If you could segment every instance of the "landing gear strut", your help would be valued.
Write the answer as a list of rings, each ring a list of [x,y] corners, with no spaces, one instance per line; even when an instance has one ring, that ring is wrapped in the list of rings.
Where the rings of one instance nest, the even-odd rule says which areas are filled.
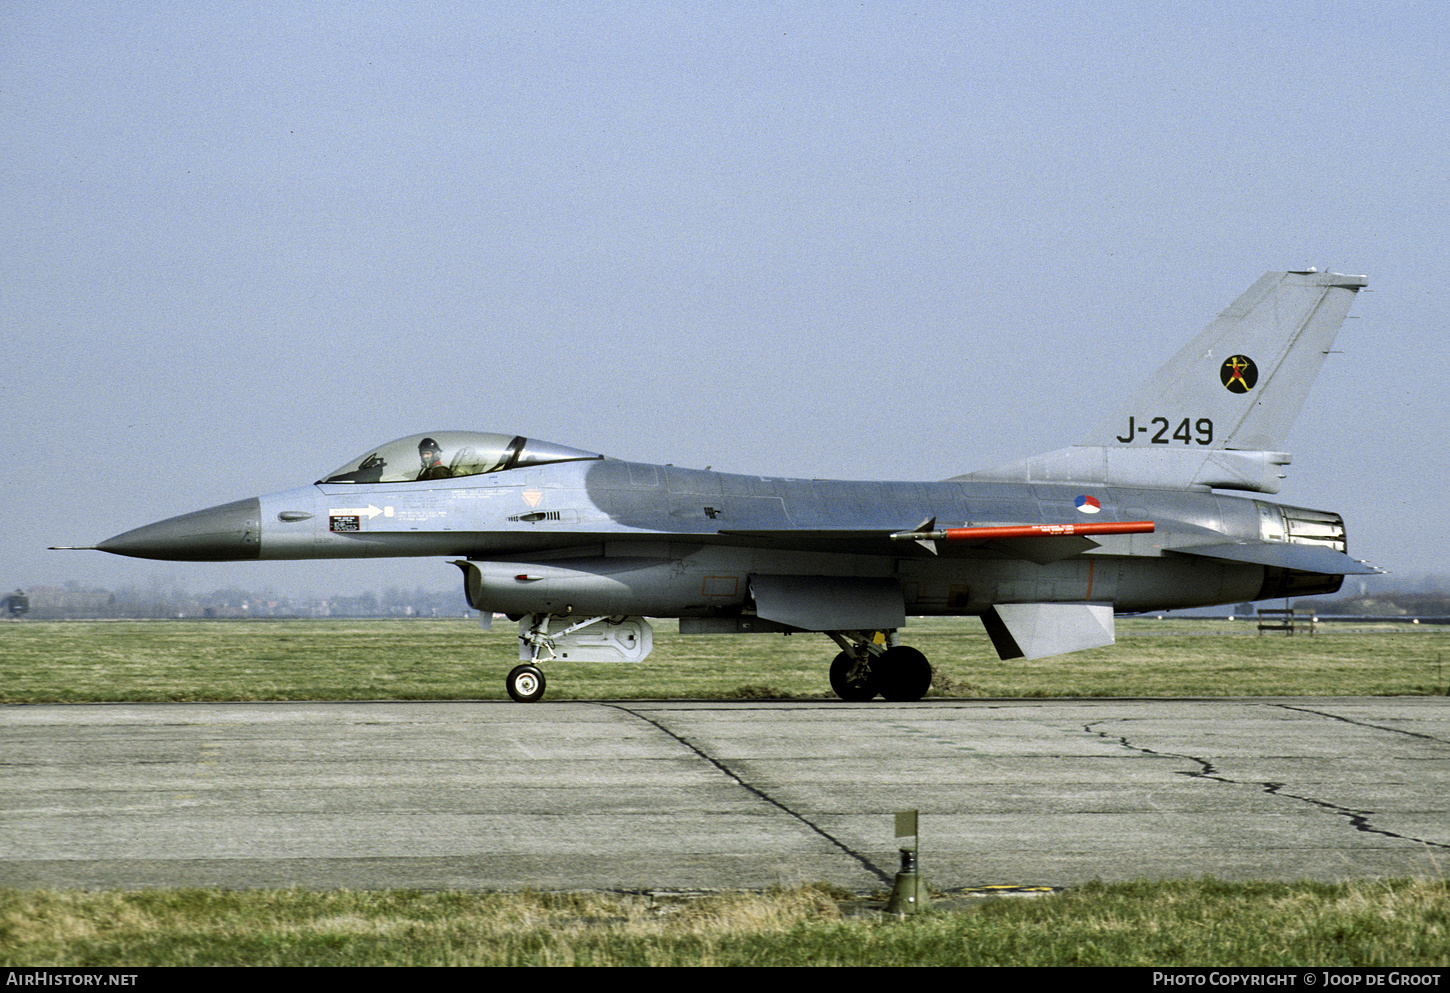
[[[652,629],[644,617],[623,615],[600,615],[581,618],[570,614],[529,614],[519,618],[520,661],[524,663],[511,671],[506,681],[506,688],[513,699],[520,702],[535,702],[543,696],[545,685],[542,664],[555,659],[578,661],[641,661],[651,653],[653,643]],[[558,630],[551,630],[551,623],[559,623]]]
[[[526,631],[521,627],[519,638],[521,643],[521,657],[527,657],[529,661],[512,669],[506,679],[506,690],[515,702],[530,703],[538,701],[544,694],[547,680],[538,664],[541,660],[555,658],[555,639],[549,634],[550,614],[536,614],[529,617],[530,622]]]
[[[884,632],[884,645],[877,643],[875,632],[832,632],[826,633],[844,650],[835,657],[830,667],[830,680],[832,688],[841,699],[854,702],[868,701],[879,693],[887,701],[908,702],[920,700],[930,688],[933,674],[930,664],[920,651],[900,644],[896,631]]]
[[[858,660],[850,651],[843,651],[835,657],[830,667],[830,682],[833,690],[841,699],[852,702],[863,702],[874,698],[877,692],[874,675],[868,662]]]

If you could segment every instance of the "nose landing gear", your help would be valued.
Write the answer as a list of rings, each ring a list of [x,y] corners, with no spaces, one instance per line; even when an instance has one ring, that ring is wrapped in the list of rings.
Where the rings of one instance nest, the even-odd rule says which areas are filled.
[[[647,657],[653,649],[653,629],[645,617],[629,615],[599,615],[581,618],[573,615],[571,608],[569,614],[530,614],[519,617],[520,664],[510,672],[505,684],[509,695],[517,702],[534,702],[543,697],[545,686],[542,664],[554,659],[578,662],[638,662]],[[550,626],[555,620],[566,626],[551,631]]]

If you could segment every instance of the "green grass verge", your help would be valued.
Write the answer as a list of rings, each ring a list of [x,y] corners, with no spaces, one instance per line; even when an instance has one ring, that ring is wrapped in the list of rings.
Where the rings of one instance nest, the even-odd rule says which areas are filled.
[[[503,676],[518,660],[514,625],[501,621],[488,633],[464,621],[180,621],[20,622],[0,624],[0,703],[111,701],[391,699],[504,699]],[[1322,625],[1316,636],[1257,635],[1252,624],[1238,620],[1120,620],[1116,646],[1027,662],[998,660],[978,622],[967,619],[911,619],[901,636],[930,657],[937,674],[932,695],[949,697],[1339,695],[1421,695],[1446,693],[1450,627],[1398,625]],[[548,699],[773,698],[832,698],[825,669],[837,648],[821,635],[680,636],[668,621],[657,624],[655,652],[643,663],[548,662]]]
[[[1450,885],[1443,881],[1390,881],[1347,883],[1228,883],[1206,880],[1161,883],[1093,884],[1044,898],[990,900],[964,911],[930,912],[900,920],[875,913],[843,917],[839,893],[820,885],[772,893],[732,893],[670,902],[638,895],[379,891],[203,891],[72,892],[0,890],[0,963],[11,966],[635,965],[1248,966],[1444,966],[1450,963]]]

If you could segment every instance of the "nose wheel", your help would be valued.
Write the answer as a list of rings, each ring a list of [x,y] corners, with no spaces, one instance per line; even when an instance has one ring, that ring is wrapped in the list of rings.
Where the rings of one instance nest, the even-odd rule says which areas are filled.
[[[509,672],[506,681],[507,692],[514,701],[525,703],[534,702],[543,697],[546,686],[546,680],[542,671],[534,664],[521,664]]]

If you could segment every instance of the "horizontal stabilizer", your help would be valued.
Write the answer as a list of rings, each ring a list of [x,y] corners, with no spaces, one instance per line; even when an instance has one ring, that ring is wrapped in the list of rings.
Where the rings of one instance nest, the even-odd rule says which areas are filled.
[[[1308,544],[1255,542],[1251,543],[1227,543],[1166,549],[1173,553],[1250,563],[1328,575],[1360,575],[1381,574],[1382,570],[1329,547]]]
[[[893,579],[882,578],[776,575],[751,575],[749,583],[759,617],[805,631],[895,630],[905,624],[904,600],[899,583]]]
[[[1038,603],[1034,604],[997,604],[982,615],[982,621],[1001,659],[1034,659],[1110,645],[1115,642],[1113,608],[1105,604],[1078,604]]]

